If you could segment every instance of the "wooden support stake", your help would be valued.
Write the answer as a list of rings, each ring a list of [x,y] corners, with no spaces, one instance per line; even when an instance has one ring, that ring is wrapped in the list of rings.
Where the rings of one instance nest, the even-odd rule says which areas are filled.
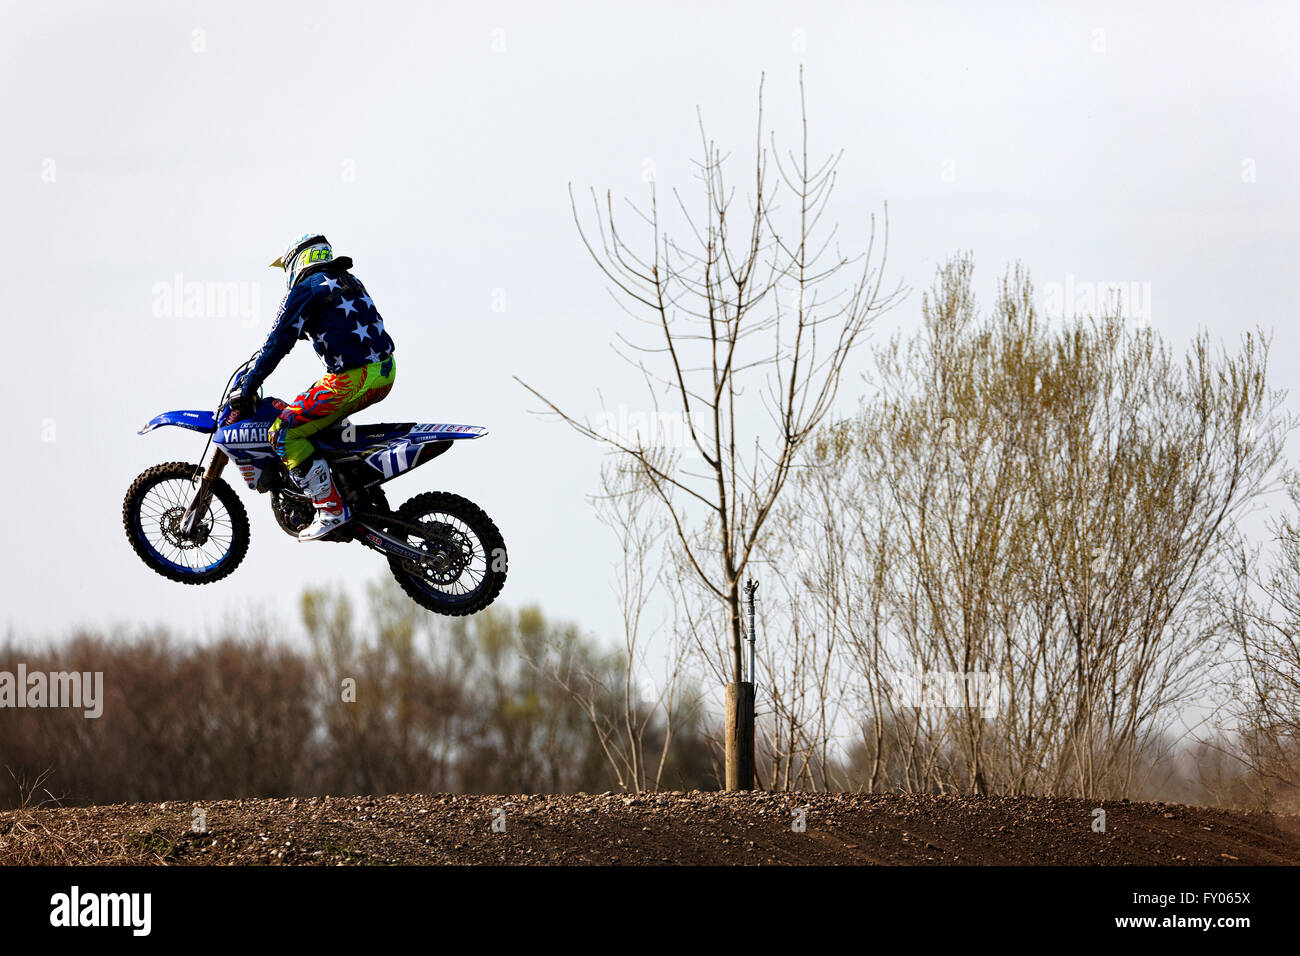
[[[754,684],[750,682],[728,683],[726,690],[725,771],[725,790],[754,790],[755,770],[755,703]]]

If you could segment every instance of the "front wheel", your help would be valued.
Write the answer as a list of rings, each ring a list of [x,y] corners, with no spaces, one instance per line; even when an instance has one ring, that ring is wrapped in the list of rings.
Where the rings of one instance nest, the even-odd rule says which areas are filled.
[[[250,535],[247,513],[232,487],[218,476],[211,484],[211,498],[207,509],[189,533],[182,532],[181,523],[186,509],[202,477],[202,469],[197,465],[181,462],[170,462],[147,469],[132,483],[123,503],[123,524],[130,544],[142,561],[157,573],[174,581],[192,584],[210,583],[225,577],[235,570],[246,554]]]
[[[507,571],[506,549],[500,532],[490,517],[474,503],[460,496],[444,492],[417,494],[394,513],[401,521],[422,526],[427,532],[419,535],[394,529],[412,547],[426,555],[419,561],[389,557],[390,568],[405,593],[423,607],[436,613],[453,616],[468,615],[484,609],[494,601],[503,588]]]

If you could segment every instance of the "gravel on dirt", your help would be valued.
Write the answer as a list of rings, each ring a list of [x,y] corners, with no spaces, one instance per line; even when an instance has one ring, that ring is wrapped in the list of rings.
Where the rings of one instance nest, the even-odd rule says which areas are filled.
[[[1259,865],[1300,863],[1300,817],[1161,804],[1038,798],[691,791],[687,792],[493,796],[436,794],[176,802],[0,812],[0,864],[337,865],[439,864],[642,865],[953,865],[1089,864],[1112,865]],[[1104,809],[1104,832],[1093,810]]]

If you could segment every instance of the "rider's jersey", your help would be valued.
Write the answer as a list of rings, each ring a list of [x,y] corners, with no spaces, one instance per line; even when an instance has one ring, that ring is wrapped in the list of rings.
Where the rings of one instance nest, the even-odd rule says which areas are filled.
[[[338,372],[380,361],[394,352],[395,347],[372,300],[362,283],[348,271],[352,264],[351,258],[341,257],[325,268],[306,275],[288,290],[280,306],[265,343],[256,355],[246,379],[248,390],[255,391],[289,352],[298,338],[309,339],[329,372]]]

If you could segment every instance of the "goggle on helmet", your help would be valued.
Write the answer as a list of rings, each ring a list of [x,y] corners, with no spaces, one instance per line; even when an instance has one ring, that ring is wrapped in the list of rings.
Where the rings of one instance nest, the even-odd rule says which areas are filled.
[[[293,241],[275,261],[271,263],[271,267],[284,268],[286,275],[286,285],[291,288],[310,268],[334,260],[332,248],[324,235],[307,233]]]

